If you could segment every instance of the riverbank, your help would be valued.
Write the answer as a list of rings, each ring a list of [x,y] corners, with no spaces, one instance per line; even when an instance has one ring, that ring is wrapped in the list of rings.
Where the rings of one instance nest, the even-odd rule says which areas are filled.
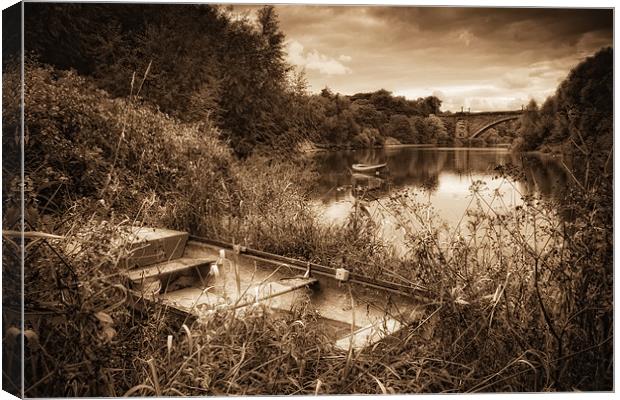
[[[396,143],[392,142],[381,145],[371,146],[362,146],[344,145],[332,144],[328,145],[324,144],[316,144],[308,141],[304,141],[297,146],[297,151],[303,154],[309,154],[322,153],[336,151],[345,151],[369,149],[387,149],[410,148],[422,148],[445,147],[445,143],[408,144],[406,143]],[[469,142],[457,141],[451,142],[452,146],[451,148],[510,148],[511,144],[509,143],[504,143],[480,145],[471,147]]]
[[[27,246],[24,274],[26,314],[39,319],[26,321],[24,381],[29,397],[149,395],[295,394],[402,393],[464,391],[611,390],[613,291],[612,234],[609,188],[575,188],[560,210],[534,197],[501,219],[493,213],[473,212],[474,222],[440,243],[445,228],[433,216],[432,208],[402,192],[394,192],[386,203],[406,233],[404,256],[397,256],[377,237],[374,223],[360,211],[342,226],[323,226],[307,202],[310,170],[290,160],[256,156],[237,160],[208,119],[200,124],[183,123],[133,99],[111,98],[74,74],[41,67],[26,70],[25,117],[30,137],[24,144],[28,160],[26,171],[26,216],[29,230],[57,235],[47,246]],[[394,337],[367,351],[344,353],[329,343],[315,313],[303,300],[290,312],[279,316],[259,307],[242,319],[229,312],[217,312],[207,321],[180,320],[155,303],[137,312],[129,300],[119,261],[126,253],[112,238],[133,224],[170,228],[241,244],[266,251],[411,286],[421,284],[439,295],[423,311],[424,328],[409,325]],[[22,247],[3,235],[3,291],[6,304],[19,308],[21,280],[17,266]],[[19,163],[4,162],[5,229],[14,229],[20,217]],[[545,232],[551,239],[543,248],[534,248],[518,233],[525,222],[552,218],[566,208],[572,219]],[[21,358],[19,321],[6,320],[5,360]],[[19,103],[8,85],[5,127],[12,133],[18,125]],[[3,136],[6,154],[19,154],[19,142]],[[5,77],[19,87],[19,74]],[[41,311],[55,318],[37,318]],[[467,240],[482,235],[486,241]]]

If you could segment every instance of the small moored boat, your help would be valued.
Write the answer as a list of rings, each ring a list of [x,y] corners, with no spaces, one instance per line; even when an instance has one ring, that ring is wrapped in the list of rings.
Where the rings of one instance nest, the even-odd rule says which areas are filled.
[[[217,310],[229,310],[234,318],[242,318],[259,304],[276,313],[290,313],[301,303],[315,310],[336,348],[344,351],[359,350],[372,346],[410,324],[420,323],[425,303],[436,296],[421,286],[401,284],[364,276],[343,267],[335,268],[265,252],[225,242],[192,236],[185,232],[157,228],[135,227],[117,241],[131,253],[123,262],[131,304],[143,313],[160,312],[146,305],[162,304],[165,310],[199,323],[208,320]]]
[[[359,172],[376,172],[381,170],[387,166],[387,164],[385,163],[372,165],[368,164],[358,163],[360,164],[353,164],[352,167],[353,170]]]

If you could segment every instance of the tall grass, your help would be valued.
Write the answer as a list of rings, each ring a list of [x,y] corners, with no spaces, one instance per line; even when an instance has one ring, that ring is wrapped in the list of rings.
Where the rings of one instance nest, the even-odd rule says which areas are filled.
[[[506,215],[487,211],[479,184],[472,187],[473,204],[460,232],[446,231],[427,204],[406,191],[393,194],[386,206],[407,232],[407,254],[399,256],[377,236],[372,220],[362,214],[354,215],[354,223],[329,227],[319,223],[307,201],[312,166],[257,156],[239,163],[233,159],[212,125],[185,125],[141,104],[139,100],[110,99],[76,75],[39,66],[28,67],[26,101],[28,169],[27,220],[29,229],[63,235],[65,239],[28,241],[26,272],[26,396],[68,396],[383,393],[586,390],[612,390],[612,266],[610,171],[600,174],[604,179],[578,186],[558,205],[532,197]],[[159,305],[149,305],[139,313],[131,307],[117,265],[124,252],[111,240],[125,225],[144,224],[176,228],[232,241],[389,280],[422,284],[438,295],[418,320],[373,348],[347,353],[337,350],[307,300],[300,302],[292,312],[279,316],[259,305],[238,319],[229,311],[219,311],[198,322],[172,315]],[[11,358],[20,334],[5,320],[4,361]],[[18,277],[5,267],[12,253],[3,252],[4,288],[19,288]],[[5,210],[15,207],[12,191],[4,185]],[[3,226],[7,228],[14,213],[4,211]],[[115,155],[117,164],[105,185]],[[3,146],[16,146],[4,136]],[[17,248],[5,237],[5,247]]]
[[[434,216],[428,205],[418,201],[412,193],[395,193],[388,205],[408,234],[406,256],[398,258],[368,229],[358,229],[372,222],[359,215],[356,226],[326,227],[317,223],[303,196],[303,185],[296,184],[292,166],[265,166],[249,170],[252,185],[240,185],[253,195],[242,210],[241,219],[231,224],[239,229],[234,233],[254,247],[304,258],[335,266],[344,266],[366,274],[390,280],[423,284],[437,294],[435,301],[427,306],[424,317],[375,349],[363,351],[351,359],[337,350],[323,337],[297,350],[322,349],[313,369],[295,367],[286,373],[295,379],[283,379],[278,365],[260,365],[259,370],[238,368],[260,377],[252,381],[250,393],[313,393],[317,391],[329,393],[397,393],[436,392],[610,390],[612,381],[612,288],[609,240],[593,247],[585,242],[594,233],[611,229],[604,219],[591,220],[591,216],[604,212],[605,204],[594,200],[595,193],[603,188],[591,188],[590,213],[573,212],[568,219],[565,210],[576,207],[572,201],[553,204],[539,198],[524,196],[524,203],[507,213],[499,214],[489,208],[480,183],[472,187],[472,204],[459,231],[447,230]],[[322,330],[321,325],[293,314],[288,321],[300,319],[306,334]],[[238,393],[246,393],[248,382],[239,382]],[[256,170],[268,171],[269,179],[256,176]],[[236,355],[246,357],[241,345]],[[576,199],[579,193],[575,192],[566,199]],[[587,247],[590,258],[582,257]],[[229,331],[219,333],[226,339]]]

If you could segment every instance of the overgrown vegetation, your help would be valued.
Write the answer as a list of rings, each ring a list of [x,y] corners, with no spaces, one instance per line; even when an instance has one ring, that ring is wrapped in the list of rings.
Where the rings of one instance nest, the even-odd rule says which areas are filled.
[[[362,142],[382,141],[382,126],[395,136],[410,129],[439,138],[443,133],[430,115],[440,106],[434,101],[404,102],[383,91],[346,98],[326,92],[316,96],[304,95],[303,82],[284,85],[285,65],[281,63],[281,39],[272,10],[261,11],[258,26],[206,6],[191,6],[190,10],[163,5],[171,22],[193,24],[192,12],[212,23],[193,26],[205,56],[215,61],[200,66],[209,70],[198,73],[186,44],[157,13],[141,15],[134,6],[92,6],[74,4],[48,7],[72,7],[82,18],[71,19],[63,12],[30,15],[61,20],[37,24],[62,28],[38,49],[50,51],[58,41],[70,38],[73,28],[92,32],[68,42],[79,49],[98,49],[89,54],[58,47],[58,64],[64,55],[77,73],[31,61],[26,64],[25,101],[25,230],[51,233],[64,238],[28,238],[25,265],[26,330],[4,325],[3,361],[15,356],[21,333],[25,339],[25,388],[27,396],[188,395],[612,390],[613,359],[612,172],[607,149],[602,156],[596,141],[577,142],[587,158],[565,159],[574,184],[566,196],[553,203],[530,197],[510,214],[485,213],[481,185],[472,186],[473,205],[460,232],[446,231],[430,208],[407,190],[392,194],[389,208],[407,233],[407,254],[400,258],[376,235],[371,222],[359,213],[349,225],[328,228],[317,222],[306,200],[309,165],[253,155],[239,161],[233,153],[246,156],[256,145],[284,146],[288,137],[315,139],[326,123],[341,142],[362,135]],[[124,227],[140,223],[182,229],[334,266],[401,283],[422,284],[437,295],[420,320],[376,348],[348,354],[335,349],[312,311],[302,302],[291,314],[277,316],[259,307],[242,320],[222,311],[197,324],[174,316],[155,306],[138,313],[132,308],[117,265],[124,252],[110,240]],[[18,70],[4,72],[3,127],[3,148],[5,152],[19,152]],[[19,164],[3,163],[3,229],[19,229]],[[3,235],[3,288],[6,298],[19,299],[20,277],[15,268],[20,249],[12,237]],[[188,62],[164,63],[154,45],[175,47]],[[281,120],[277,105],[286,100],[295,122]],[[166,103],[166,93],[189,94],[189,98]],[[232,42],[248,50],[248,54],[225,51]],[[258,55],[266,69],[244,66]],[[570,122],[583,134],[587,118]],[[598,132],[607,136],[607,113]],[[104,9],[119,13],[103,21]],[[243,96],[250,96],[236,108],[230,105]],[[325,119],[314,120],[313,112],[324,112]],[[519,172],[506,170],[497,174],[509,177]],[[13,375],[3,375],[17,391]],[[254,80],[253,71],[270,72]]]
[[[613,143],[613,51],[610,47],[602,49],[573,68],[568,76],[558,87],[554,96],[549,97],[539,109],[535,101],[531,101],[523,117],[519,134],[519,140],[515,142],[515,149],[523,151],[539,149],[549,151],[558,150],[562,153],[581,156],[585,159],[596,157],[605,149],[610,149]]]
[[[347,96],[333,93],[326,87],[319,95],[308,93],[303,71],[297,71],[285,61],[284,36],[272,6],[259,10],[255,18],[241,16],[229,9],[204,4],[184,6],[158,4],[148,5],[117,4],[113,5],[53,4],[26,4],[26,50],[36,53],[40,61],[63,69],[75,68],[80,74],[91,76],[95,85],[117,98],[129,95],[128,83],[135,72],[149,70],[141,94],[142,100],[185,122],[212,121],[220,130],[222,138],[229,141],[236,155],[247,156],[258,147],[294,148],[297,143],[309,140],[329,147],[366,147],[384,144],[386,137],[393,136],[402,143],[434,143],[448,140],[446,130],[441,121],[427,116],[439,113],[441,101],[433,96],[410,101],[384,90]]]

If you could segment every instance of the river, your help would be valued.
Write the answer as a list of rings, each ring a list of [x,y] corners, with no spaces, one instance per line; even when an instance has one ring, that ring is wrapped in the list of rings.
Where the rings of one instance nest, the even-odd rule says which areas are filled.
[[[321,221],[327,224],[343,224],[354,211],[356,199],[362,199],[372,218],[380,226],[382,236],[392,242],[399,241],[398,220],[390,206],[391,197],[398,193],[405,193],[430,206],[425,212],[433,214],[435,222],[440,221],[453,230],[460,229],[467,220],[466,211],[476,208],[485,212],[503,213],[522,203],[524,196],[540,194],[542,198],[550,200],[560,199],[569,177],[562,165],[549,156],[533,154],[514,154],[504,148],[478,148],[398,147],[394,148],[372,149],[318,153],[315,158],[318,175],[311,202]],[[353,163],[379,164],[387,162],[387,170],[378,176],[352,175],[350,169]],[[519,174],[509,177],[501,176],[498,167],[511,167]],[[471,187],[476,181],[479,189],[476,196],[472,196]]]

